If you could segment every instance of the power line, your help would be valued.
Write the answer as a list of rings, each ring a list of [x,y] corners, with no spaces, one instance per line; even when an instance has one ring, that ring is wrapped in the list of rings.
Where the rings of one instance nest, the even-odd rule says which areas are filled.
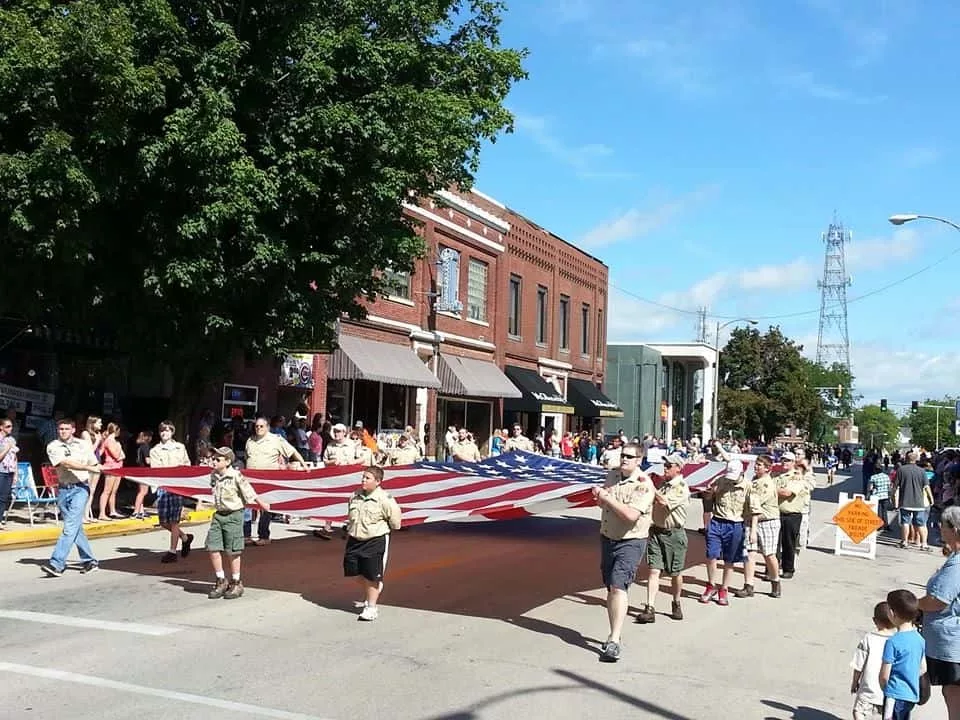
[[[906,282],[931,269],[960,253],[960,246],[949,253],[927,265],[907,275],[887,284],[848,299],[847,304],[857,302],[881,293]],[[610,281],[610,287],[624,294],[644,303],[680,314],[687,315],[700,315],[702,311],[680,308],[644,297],[623,288]],[[794,318],[819,313],[819,308],[775,315],[757,316],[751,316],[756,320],[773,320]],[[732,315],[720,315],[710,314],[711,319],[722,320],[736,320],[739,316]]]

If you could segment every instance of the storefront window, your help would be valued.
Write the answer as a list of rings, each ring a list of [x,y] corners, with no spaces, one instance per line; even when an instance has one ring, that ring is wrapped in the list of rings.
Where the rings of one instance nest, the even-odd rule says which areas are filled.
[[[380,429],[385,431],[392,430],[403,430],[406,425],[407,412],[410,389],[405,386],[384,384]]]
[[[362,421],[365,429],[372,433],[376,432],[379,408],[380,383],[374,381],[354,380],[354,391],[352,422]]]
[[[350,409],[350,395],[351,381],[347,380],[335,380],[331,379],[327,381],[327,406],[326,410],[327,418],[332,424],[341,423],[347,424],[350,419],[349,415]]]

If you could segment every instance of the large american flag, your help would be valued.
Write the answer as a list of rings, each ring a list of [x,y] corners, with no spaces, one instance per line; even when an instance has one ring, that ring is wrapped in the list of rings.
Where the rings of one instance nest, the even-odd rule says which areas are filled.
[[[476,462],[439,462],[423,461],[410,465],[385,468],[384,488],[400,503],[405,525],[441,521],[502,520],[594,505],[591,489],[606,478],[607,471],[601,467],[517,451]],[[270,504],[272,512],[321,520],[339,521],[345,519],[346,504],[350,496],[359,486],[363,470],[362,466],[334,466],[320,469],[300,470],[242,470],[259,496]],[[123,468],[123,474],[130,479],[198,500],[210,501],[210,468],[202,465],[170,468]],[[724,462],[688,463],[682,471],[691,490],[702,489],[727,470]],[[662,465],[653,465],[646,470],[657,483],[661,479]],[[742,460],[745,471],[752,469],[751,458]]]

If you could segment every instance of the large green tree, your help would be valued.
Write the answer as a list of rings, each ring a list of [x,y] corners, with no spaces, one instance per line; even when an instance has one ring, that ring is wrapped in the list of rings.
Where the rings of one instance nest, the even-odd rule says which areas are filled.
[[[854,419],[859,431],[860,442],[866,447],[879,449],[885,447],[890,450],[896,447],[900,423],[900,419],[894,412],[882,410],[879,405],[868,405],[855,411]]]
[[[175,374],[175,405],[181,408],[237,354],[271,355],[288,348],[329,344],[337,317],[362,314],[358,298],[375,296],[380,289],[379,268],[408,268],[423,247],[410,223],[402,218],[402,204],[446,186],[470,186],[482,144],[511,128],[512,118],[502,104],[512,85],[523,76],[523,51],[502,48],[498,30],[504,8],[497,0],[73,0],[20,0],[0,8],[0,218],[5,250],[0,269],[0,313],[64,328],[108,333],[133,356],[166,362]]]
[[[942,399],[927,399],[919,402],[919,406],[916,413],[908,411],[905,417],[905,425],[911,429],[911,440],[914,445],[933,450],[937,448],[938,440],[940,446],[958,446],[958,440],[951,430],[951,424],[956,419],[955,412],[955,398],[948,396]],[[935,406],[940,406],[939,415],[939,435],[937,429],[937,422],[938,412]]]

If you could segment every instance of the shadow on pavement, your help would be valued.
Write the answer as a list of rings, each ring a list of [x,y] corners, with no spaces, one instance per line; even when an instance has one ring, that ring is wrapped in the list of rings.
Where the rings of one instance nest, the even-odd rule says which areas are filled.
[[[780,702],[769,700],[762,700],[763,704],[773,709],[792,713],[791,720],[842,720],[844,719],[832,713],[805,706],[793,706]],[[768,717],[766,720],[777,720],[777,718]]]

